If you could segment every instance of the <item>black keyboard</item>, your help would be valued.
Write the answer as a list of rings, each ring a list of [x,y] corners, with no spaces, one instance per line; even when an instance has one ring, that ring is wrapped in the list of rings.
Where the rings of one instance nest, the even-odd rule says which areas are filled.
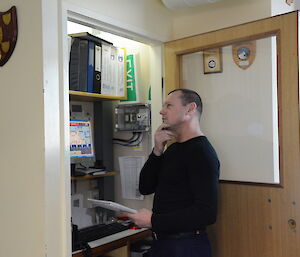
[[[101,224],[89,227],[88,227],[78,230],[76,237],[76,244],[86,243],[89,242],[105,237],[119,232],[124,231],[132,227],[133,223],[125,223],[113,222],[115,223],[105,224]],[[74,247],[77,248],[79,247]]]

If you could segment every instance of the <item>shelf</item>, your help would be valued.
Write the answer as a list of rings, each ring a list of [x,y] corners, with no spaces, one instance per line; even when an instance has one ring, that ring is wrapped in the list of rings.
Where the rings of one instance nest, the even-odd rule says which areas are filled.
[[[104,174],[94,175],[79,176],[77,177],[71,177],[71,180],[77,181],[80,180],[86,180],[98,178],[102,177],[111,176],[115,176],[116,174],[116,172],[108,172]]]
[[[94,93],[85,92],[77,91],[70,90],[69,92],[70,100],[77,101],[91,101],[89,102],[108,100],[126,100],[126,97],[114,96],[100,94]]]

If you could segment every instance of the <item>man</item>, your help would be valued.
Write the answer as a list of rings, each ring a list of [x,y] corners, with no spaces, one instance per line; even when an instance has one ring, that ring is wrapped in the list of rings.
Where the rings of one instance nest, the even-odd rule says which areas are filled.
[[[141,172],[139,186],[141,194],[145,195],[155,193],[153,205],[153,212],[144,208],[136,214],[127,214],[138,226],[152,228],[154,240],[150,257],[211,257],[210,245],[205,231],[206,227],[216,221],[219,169],[219,163],[218,158],[213,148],[200,129],[200,119],[202,111],[202,104],[200,96],[194,91],[186,89],[178,89],[169,93],[160,112],[163,123],[157,130],[155,134],[155,146]],[[166,142],[175,138],[177,142],[172,144],[164,151]]]

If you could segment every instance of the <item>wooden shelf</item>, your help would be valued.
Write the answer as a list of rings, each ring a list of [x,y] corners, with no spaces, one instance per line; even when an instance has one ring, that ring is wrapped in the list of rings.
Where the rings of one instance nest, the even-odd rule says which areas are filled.
[[[89,102],[108,100],[126,100],[126,97],[114,96],[92,93],[77,91],[70,90],[69,92],[70,100],[77,101],[91,101]]]
[[[102,177],[111,176],[115,176],[116,174],[116,172],[108,172],[104,174],[94,175],[87,175],[83,176],[71,177],[71,180],[77,181],[80,180],[85,180],[94,179]]]

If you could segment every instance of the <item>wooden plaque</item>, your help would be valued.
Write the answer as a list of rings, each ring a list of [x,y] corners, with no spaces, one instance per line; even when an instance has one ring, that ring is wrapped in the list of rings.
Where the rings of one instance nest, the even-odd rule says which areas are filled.
[[[233,59],[237,66],[241,68],[242,69],[246,69],[251,66],[251,65],[254,61],[256,54],[256,41],[251,41],[247,42],[239,43],[232,46],[232,53]]]
[[[3,66],[9,59],[14,51],[17,39],[18,32],[16,7],[14,6],[7,11],[5,12],[0,12],[0,66]]]

